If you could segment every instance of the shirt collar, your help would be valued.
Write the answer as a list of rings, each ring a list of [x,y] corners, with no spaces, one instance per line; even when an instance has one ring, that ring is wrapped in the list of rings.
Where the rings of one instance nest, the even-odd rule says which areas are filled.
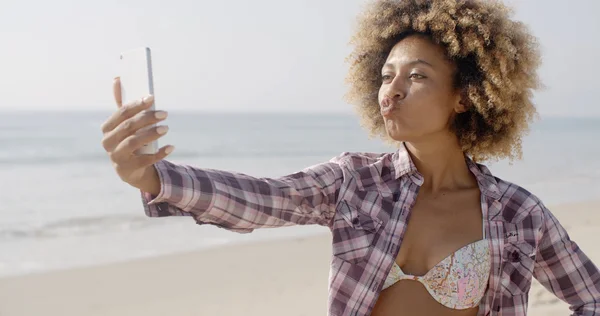
[[[471,173],[475,176],[481,191],[481,193],[496,200],[500,199],[501,195],[496,178],[492,174],[488,168],[484,165],[476,163],[465,154],[465,160]],[[400,148],[392,155],[392,162],[394,169],[396,180],[404,176],[409,176],[413,182],[419,186],[423,184],[424,179],[417,169],[406,147],[404,142],[402,142]]]

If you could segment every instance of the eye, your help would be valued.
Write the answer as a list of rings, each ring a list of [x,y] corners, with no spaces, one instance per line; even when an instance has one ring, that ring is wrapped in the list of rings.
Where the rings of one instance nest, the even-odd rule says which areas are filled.
[[[382,78],[383,82],[388,82],[392,80],[393,78],[394,77],[388,74],[383,74],[381,78]]]
[[[410,73],[410,78],[413,79],[425,79],[426,77],[420,74],[416,73],[412,73],[411,75]]]

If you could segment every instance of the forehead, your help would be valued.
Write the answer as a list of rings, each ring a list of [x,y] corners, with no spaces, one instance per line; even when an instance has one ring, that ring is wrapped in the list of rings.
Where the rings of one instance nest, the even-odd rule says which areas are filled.
[[[403,39],[394,45],[389,54],[386,62],[403,64],[418,59],[424,60],[435,66],[452,66],[452,63],[447,58],[443,47],[434,43],[423,35],[412,35]]]

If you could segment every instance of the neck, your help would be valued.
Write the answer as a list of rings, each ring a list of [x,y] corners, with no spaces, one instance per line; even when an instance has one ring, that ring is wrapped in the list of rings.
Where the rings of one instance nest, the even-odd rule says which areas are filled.
[[[429,193],[437,194],[443,191],[471,188],[477,184],[476,180],[468,168],[463,151],[460,146],[457,138],[453,135],[446,135],[424,141],[410,142],[406,142],[406,146],[417,169],[424,178],[424,182],[420,190]]]

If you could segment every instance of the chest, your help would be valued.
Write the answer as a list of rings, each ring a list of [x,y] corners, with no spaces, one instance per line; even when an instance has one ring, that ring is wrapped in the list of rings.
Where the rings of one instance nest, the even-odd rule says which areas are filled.
[[[432,269],[435,265],[461,248],[484,238],[484,225],[479,191],[475,188],[463,190],[456,192],[446,192],[434,195],[423,194],[418,196],[414,204],[400,224],[403,229],[395,230],[400,236],[400,249],[395,262],[402,268],[405,273],[413,275],[423,275]]]

